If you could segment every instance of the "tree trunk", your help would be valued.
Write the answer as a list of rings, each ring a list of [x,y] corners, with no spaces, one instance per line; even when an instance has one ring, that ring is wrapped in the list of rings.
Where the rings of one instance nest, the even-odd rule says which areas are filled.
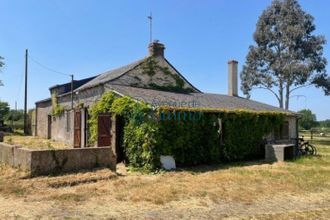
[[[279,84],[279,107],[282,108],[283,108],[283,84],[281,79],[278,81],[280,81]]]
[[[286,94],[285,105],[285,109],[288,110],[289,109],[289,105],[290,93],[290,85],[288,82],[286,85]]]

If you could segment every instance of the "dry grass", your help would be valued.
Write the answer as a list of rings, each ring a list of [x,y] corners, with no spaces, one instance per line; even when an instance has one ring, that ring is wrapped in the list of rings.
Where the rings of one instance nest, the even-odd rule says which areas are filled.
[[[9,133],[5,135],[4,140],[5,143],[16,145],[31,149],[61,149],[70,148],[70,146],[69,145],[62,142],[46,139],[38,137],[30,136],[25,136],[17,133],[15,134],[9,134]]]
[[[26,178],[24,172],[2,165],[0,167],[0,203],[5,204],[0,210],[0,218],[12,217],[14,213],[17,217],[36,218],[40,216],[48,216],[56,218],[118,218],[122,217],[129,218],[164,218],[168,219],[187,218],[229,218],[233,217],[251,219],[291,219],[330,218],[330,145],[318,145],[320,155],[316,157],[303,158],[291,162],[268,164],[260,162],[250,162],[225,165],[196,167],[192,169],[149,175],[134,173],[115,174],[106,169],[95,170],[94,172],[86,172],[57,176]],[[27,211],[29,207],[33,207],[33,211]]]

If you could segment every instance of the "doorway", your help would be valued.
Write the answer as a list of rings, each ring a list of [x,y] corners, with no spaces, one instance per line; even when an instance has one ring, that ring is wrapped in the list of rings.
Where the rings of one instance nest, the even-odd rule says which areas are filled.
[[[50,115],[48,115],[47,126],[47,138],[50,139],[51,139],[51,134],[52,120],[52,116]]]
[[[75,110],[74,113],[74,148],[80,148],[81,146],[81,113],[80,108],[79,110]]]

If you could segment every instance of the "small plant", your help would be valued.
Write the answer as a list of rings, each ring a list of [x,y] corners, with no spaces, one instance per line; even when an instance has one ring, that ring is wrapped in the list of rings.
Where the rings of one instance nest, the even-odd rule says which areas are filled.
[[[51,144],[53,143],[48,142],[47,144],[47,148],[51,150],[54,150],[55,149],[53,145]]]
[[[59,116],[63,114],[64,112],[64,107],[59,104],[55,104],[57,105],[54,107],[53,106],[52,112],[52,116]]]
[[[176,92],[187,93],[193,92],[194,90],[190,88],[184,88],[185,83],[183,79],[178,75],[171,72],[168,67],[161,67],[153,57],[149,57],[142,65],[142,73],[145,74],[149,76],[151,80],[148,84],[148,86],[154,89],[166,91]],[[158,71],[169,77],[173,79],[174,83],[163,85],[159,85],[152,82],[152,78],[157,72]]]
[[[64,113],[64,107],[62,105],[58,104],[57,97],[56,91],[55,93],[54,91],[51,96],[52,106],[52,110],[51,112],[52,116],[59,116]]]

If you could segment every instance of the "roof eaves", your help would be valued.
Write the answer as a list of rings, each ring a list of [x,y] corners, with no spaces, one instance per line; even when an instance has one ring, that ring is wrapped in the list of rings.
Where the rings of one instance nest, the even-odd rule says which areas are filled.
[[[288,112],[282,111],[260,110],[239,109],[235,109],[217,108],[195,108],[189,107],[191,108],[181,107],[165,106],[161,106],[157,109],[164,110],[182,111],[195,112],[215,113],[249,113],[263,115],[270,115],[268,114],[277,115],[282,115],[291,116],[296,115],[294,114],[296,113],[287,111]]]
[[[51,98],[47,98],[47,99],[40,100],[35,102],[35,104],[43,103],[46,102],[51,101]]]

